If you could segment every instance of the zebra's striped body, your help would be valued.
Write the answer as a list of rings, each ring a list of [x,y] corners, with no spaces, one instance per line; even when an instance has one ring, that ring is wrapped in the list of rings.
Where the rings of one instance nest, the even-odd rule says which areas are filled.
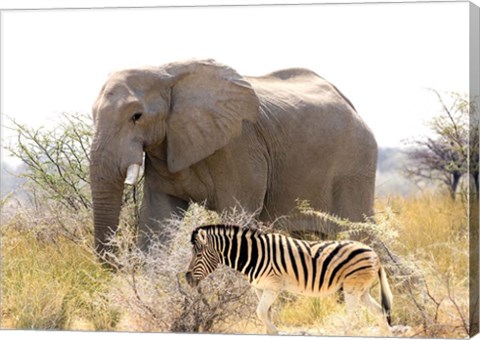
[[[260,301],[257,313],[265,324],[269,333],[276,333],[276,329],[271,322],[268,315],[269,308],[278,295],[283,290],[310,296],[326,296],[343,288],[346,302],[352,309],[357,302],[363,302],[373,307],[377,313],[383,309],[369,296],[369,290],[376,278],[379,277],[382,290],[382,306],[388,321],[391,307],[391,294],[385,274],[374,251],[364,244],[353,241],[324,241],[312,242],[295,239],[279,234],[272,234],[234,226],[212,225],[197,228],[192,234],[193,258],[187,273],[187,280],[193,286],[216,269],[218,264],[224,264],[246,275],[250,283],[257,291]]]

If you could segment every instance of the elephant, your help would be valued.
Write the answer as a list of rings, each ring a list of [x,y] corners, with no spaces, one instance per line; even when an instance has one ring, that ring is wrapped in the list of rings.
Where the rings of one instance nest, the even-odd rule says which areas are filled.
[[[162,235],[162,221],[185,211],[191,202],[202,202],[209,209],[219,212],[236,206],[253,213],[261,221],[272,221],[280,216],[289,216],[296,208],[298,199],[308,201],[311,207],[354,221],[360,221],[373,214],[377,151],[377,144],[373,133],[359,115],[352,104],[335,86],[312,71],[304,68],[283,69],[263,76],[242,76],[233,69],[214,60],[195,60],[171,62],[160,66],[121,70],[110,74],[93,105],[94,132],[90,156],[90,173],[93,207],[95,251],[100,257],[112,249],[106,244],[118,227],[124,184],[137,184],[140,168],[144,167],[144,193],[140,209],[137,243],[146,252],[152,244],[152,236]],[[299,222],[294,228],[313,228]]]

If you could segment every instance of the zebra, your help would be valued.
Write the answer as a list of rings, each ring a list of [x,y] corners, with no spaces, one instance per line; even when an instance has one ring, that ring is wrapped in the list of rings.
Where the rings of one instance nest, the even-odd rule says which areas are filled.
[[[271,306],[282,290],[309,296],[326,296],[343,288],[347,310],[350,314],[357,309],[359,304],[365,305],[378,317],[381,328],[390,334],[392,299],[392,295],[384,268],[380,264],[378,256],[369,246],[356,241],[310,241],[300,240],[276,233],[268,233],[255,229],[230,225],[207,225],[198,227],[191,234],[191,243],[193,247],[192,259],[185,275],[186,281],[191,287],[195,287],[221,264],[225,265],[246,275],[250,284],[254,287],[259,302],[256,312],[258,317],[264,324],[268,334],[278,334],[278,330],[270,319],[269,312]],[[381,306],[370,296],[370,289],[378,276],[380,282]]]

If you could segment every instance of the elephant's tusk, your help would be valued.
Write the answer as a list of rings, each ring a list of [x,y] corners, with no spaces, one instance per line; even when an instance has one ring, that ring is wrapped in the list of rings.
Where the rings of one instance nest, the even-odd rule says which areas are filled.
[[[127,175],[124,183],[130,185],[135,185],[137,184],[140,172],[141,166],[137,164],[132,164],[128,167],[127,171]]]

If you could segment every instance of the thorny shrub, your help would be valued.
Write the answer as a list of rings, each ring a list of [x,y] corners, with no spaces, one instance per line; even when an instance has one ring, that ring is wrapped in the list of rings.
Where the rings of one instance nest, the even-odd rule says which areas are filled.
[[[129,310],[130,318],[142,324],[140,331],[182,332],[219,332],[224,333],[235,332],[233,327],[238,326],[238,322],[256,322],[255,309],[257,305],[257,299],[246,280],[229,268],[220,267],[203,281],[195,290],[186,284],[184,276],[191,258],[190,234],[196,226],[209,223],[228,223],[243,226],[250,225],[253,221],[252,215],[242,212],[232,212],[219,215],[208,211],[194,203],[187,212],[184,219],[174,218],[165,223],[164,228],[170,241],[163,245],[156,241],[148,253],[130,247],[135,238],[132,229],[124,228],[113,238],[112,243],[118,250],[112,256],[119,267],[111,298],[121,309]]]

